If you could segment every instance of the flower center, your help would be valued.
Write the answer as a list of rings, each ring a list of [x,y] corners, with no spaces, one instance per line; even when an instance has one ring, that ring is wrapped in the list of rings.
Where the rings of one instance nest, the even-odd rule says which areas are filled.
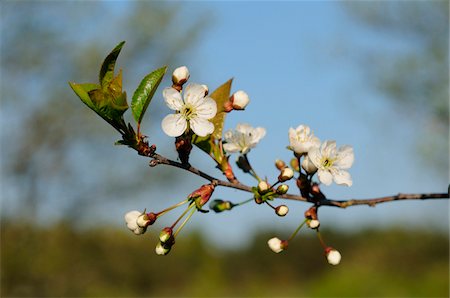
[[[333,164],[335,160],[328,157],[324,157],[326,158],[323,158],[321,164],[324,168],[328,168],[332,167]]]
[[[186,104],[181,111],[181,113],[184,117],[185,119],[189,121],[191,119],[196,117],[196,115],[195,110],[193,106],[189,104]]]

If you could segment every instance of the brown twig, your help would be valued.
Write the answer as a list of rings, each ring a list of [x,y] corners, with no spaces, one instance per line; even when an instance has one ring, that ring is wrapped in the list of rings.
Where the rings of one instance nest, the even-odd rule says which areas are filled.
[[[367,205],[373,207],[377,204],[402,200],[417,200],[440,199],[449,199],[449,193],[428,193],[426,194],[400,194],[391,196],[387,196],[378,198],[364,199],[337,200],[327,199],[322,199],[315,204],[319,206],[330,206],[344,208],[360,205]],[[209,175],[198,169],[188,164],[183,164],[166,158],[156,153],[152,155],[152,160],[149,165],[153,167],[159,164],[163,164],[173,166],[188,171],[209,181],[216,186],[220,186],[232,188],[248,192],[252,192],[252,188],[239,182],[232,183],[232,182],[221,180]],[[279,195],[278,198],[307,202],[309,200],[302,196],[290,194]]]

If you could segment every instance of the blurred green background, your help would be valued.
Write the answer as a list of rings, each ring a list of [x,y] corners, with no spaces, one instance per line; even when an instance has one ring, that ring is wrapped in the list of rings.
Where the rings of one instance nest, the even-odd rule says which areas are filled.
[[[267,248],[266,241],[273,236],[288,237],[299,222],[307,205],[288,202],[291,212],[285,219],[276,218],[271,210],[247,205],[228,214],[196,216],[182,232],[172,253],[163,258],[154,255],[155,233],[171,220],[165,218],[142,237],[133,236],[124,226],[123,213],[133,209],[157,211],[178,202],[205,181],[197,177],[167,168],[149,169],[146,161],[125,148],[112,146],[119,136],[76,98],[66,82],[95,82],[102,59],[121,40],[127,41],[116,68],[123,68],[124,88],[130,96],[142,76],[167,63],[170,72],[179,65],[188,65],[194,82],[206,83],[212,89],[235,76],[233,92],[241,88],[249,92],[252,102],[245,114],[230,116],[226,129],[245,119],[255,126],[265,126],[269,133],[250,157],[259,172],[276,177],[273,161],[278,158],[290,159],[290,152],[279,153],[287,144],[287,128],[304,123],[309,124],[321,138],[336,138],[339,144],[349,143],[355,146],[354,186],[350,189],[339,187],[323,188],[331,198],[367,198],[402,192],[445,192],[448,184],[448,1],[368,2],[279,2],[39,1],[1,1],[1,297],[194,297],[205,296],[268,297],[449,297],[448,201],[404,202],[381,205],[375,208],[357,207],[342,211],[331,208],[321,211],[322,232],[327,243],[338,249],[344,258],[337,268],[327,264],[318,241],[311,231],[301,231],[287,251],[277,256]],[[160,151],[176,159],[171,140],[161,134],[160,121],[168,111],[160,95],[155,95],[143,127]],[[205,157],[193,152],[192,162],[209,173],[218,174]],[[225,190],[217,195],[237,201],[247,199],[236,192]],[[273,108],[273,101],[282,101],[291,109]],[[171,84],[168,75],[160,86]]]

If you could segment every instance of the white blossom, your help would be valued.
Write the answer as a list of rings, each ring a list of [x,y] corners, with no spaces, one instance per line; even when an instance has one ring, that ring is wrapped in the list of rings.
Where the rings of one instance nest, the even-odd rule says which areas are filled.
[[[139,235],[145,233],[146,229],[145,227],[141,227],[139,226],[137,221],[138,219],[142,214],[142,212],[135,210],[134,210],[125,214],[124,219],[125,217],[126,224],[129,230],[130,229],[134,234]]]
[[[314,135],[309,126],[303,125],[299,125],[296,129],[292,128],[289,129],[289,137],[290,145],[288,148],[294,151],[295,153],[300,154],[308,153],[309,150],[314,147],[318,147],[320,144],[320,140],[316,137]]]
[[[162,243],[160,242],[156,245],[155,249],[155,253],[158,255],[167,255],[170,251],[171,247],[170,246],[166,246]]]
[[[314,148],[309,151],[308,155],[311,160],[318,169],[318,177],[320,181],[326,185],[330,185],[334,179],[335,184],[343,184],[349,186],[353,185],[351,175],[345,170],[350,168],[354,161],[354,157],[353,148],[350,146],[343,146],[336,150],[336,141],[326,141],[319,147]]]
[[[320,224],[319,220],[315,219],[311,219],[313,220],[309,220],[307,223],[308,225],[311,229],[315,229],[319,227],[320,225]]]
[[[282,251],[286,248],[286,243],[288,242],[278,239],[280,238],[274,237],[268,240],[268,245],[271,250],[276,253],[280,253]]]
[[[176,111],[176,113],[166,116],[162,121],[161,125],[164,132],[171,137],[176,137],[182,135],[189,127],[196,134],[202,137],[211,134],[214,130],[214,125],[209,120],[213,118],[217,112],[217,106],[215,101],[210,97],[205,96],[206,87],[196,84],[190,84],[185,88],[183,96],[176,90],[170,87],[163,90],[163,95],[166,103],[169,108]]]
[[[250,149],[254,148],[261,139],[265,136],[266,132],[264,128],[260,127],[254,128],[247,124],[238,124],[235,131],[230,130],[224,133],[224,138],[226,142],[223,146],[224,150],[230,153],[239,152],[243,154],[249,153]]]
[[[282,217],[286,215],[289,211],[289,210],[288,206],[284,205],[279,205],[281,206],[276,207],[275,212],[277,215]]]
[[[294,171],[289,167],[286,167],[282,169],[280,174],[278,178],[279,181],[282,182],[292,179],[294,175]]]
[[[341,255],[338,250],[333,249],[329,249],[327,253],[326,254],[327,260],[329,264],[333,265],[337,265],[340,263],[341,259]]]

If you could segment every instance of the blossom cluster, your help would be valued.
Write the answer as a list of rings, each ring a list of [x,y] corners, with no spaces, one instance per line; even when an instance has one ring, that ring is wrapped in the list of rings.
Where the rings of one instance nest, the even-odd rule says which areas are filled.
[[[352,146],[344,146],[337,148],[335,140],[321,142],[307,125],[300,125],[296,128],[290,128],[288,134],[289,144],[287,148],[293,151],[294,157],[289,166],[279,159],[274,163],[280,172],[275,181],[271,182],[266,178],[262,180],[251,165],[248,155],[266,135],[266,130],[262,127],[254,127],[246,123],[239,123],[234,130],[227,130],[219,141],[211,137],[210,146],[217,146],[208,152],[231,183],[239,183],[232,172],[232,168],[228,161],[231,154],[238,154],[236,164],[244,172],[250,175],[258,181],[252,189],[253,195],[252,199],[239,203],[218,199],[213,200],[209,205],[210,209],[217,213],[227,211],[243,204],[253,201],[257,204],[269,205],[279,217],[285,217],[290,209],[285,205],[273,206],[272,202],[276,198],[283,197],[289,190],[288,181],[294,179],[302,194],[312,202],[318,202],[323,196],[317,183],[312,181],[316,173],[318,181],[329,186],[333,181],[337,184],[351,186],[352,180],[348,170],[355,161]],[[181,161],[186,164],[191,148],[191,136],[208,137],[216,130],[215,118],[220,112],[228,113],[234,110],[244,110],[250,101],[248,94],[240,89],[218,105],[218,101],[210,96],[208,86],[201,84],[191,83],[184,87],[191,76],[187,67],[183,66],[174,70],[172,77],[173,85],[164,89],[162,93],[165,103],[174,113],[167,115],[161,122],[162,129],[168,136],[176,138],[176,147]],[[129,212],[124,216],[128,227],[135,235],[141,235],[160,216],[169,211],[189,202],[188,207],[173,225],[162,230],[154,252],[160,255],[167,255],[174,244],[176,236],[195,211],[208,212],[202,208],[209,200],[216,186],[212,183],[204,185],[192,193],[183,201],[158,213],[148,213],[136,211]],[[317,232],[328,262],[334,265],[340,263],[341,255],[337,250],[325,244],[319,232],[320,223],[317,214],[319,205],[315,204],[305,212],[305,219],[288,240],[283,240],[273,236],[268,242],[269,248],[277,254],[287,249],[289,243],[304,224]],[[173,228],[187,215],[186,219],[174,233]]]

